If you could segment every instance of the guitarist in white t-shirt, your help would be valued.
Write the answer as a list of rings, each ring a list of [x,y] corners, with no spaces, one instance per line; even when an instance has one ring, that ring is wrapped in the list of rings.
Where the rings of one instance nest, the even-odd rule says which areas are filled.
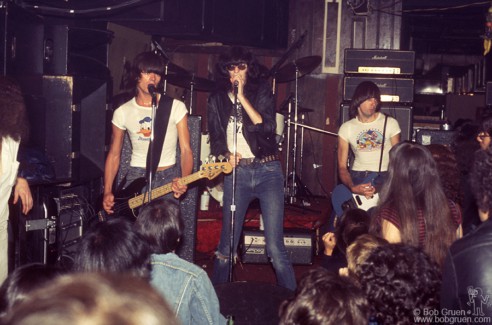
[[[338,173],[341,184],[336,187],[332,194],[332,202],[334,214],[339,218],[343,212],[343,204],[354,197],[372,206],[377,205],[377,190],[387,170],[389,158],[388,154],[391,147],[400,141],[400,129],[397,120],[380,112],[381,106],[380,91],[377,85],[370,81],[364,81],[359,84],[355,90],[349,109],[349,120],[341,125],[339,132],[337,157],[338,161]],[[355,158],[349,171],[349,156],[351,150]]]

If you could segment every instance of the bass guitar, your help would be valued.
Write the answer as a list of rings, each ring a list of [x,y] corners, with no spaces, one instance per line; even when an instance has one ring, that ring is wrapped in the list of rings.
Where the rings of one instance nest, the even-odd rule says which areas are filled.
[[[148,202],[148,193],[141,194],[146,184],[146,178],[138,178],[123,190],[115,194],[115,202],[113,209],[115,215],[130,215],[130,213],[135,217],[137,217],[136,209]],[[189,175],[181,178],[180,180],[183,185],[187,185],[203,178],[213,179],[222,173],[229,174],[232,170],[232,165],[228,162],[222,162],[218,163],[211,163],[203,164],[198,172]],[[151,198],[154,199],[161,197],[171,192],[172,192],[172,182],[156,188],[151,191]],[[102,210],[97,213],[98,221],[103,221],[107,219],[108,215],[106,211]]]

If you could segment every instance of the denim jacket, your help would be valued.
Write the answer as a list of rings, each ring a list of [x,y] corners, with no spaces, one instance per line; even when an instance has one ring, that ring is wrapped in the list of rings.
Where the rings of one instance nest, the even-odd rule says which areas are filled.
[[[165,254],[153,254],[151,262],[152,269],[151,276],[151,283],[154,288],[163,295],[165,299],[171,307],[183,325],[194,324],[208,324],[212,325],[221,324],[226,324],[226,319],[220,313],[220,308],[218,298],[214,288],[206,272],[199,267],[179,257],[173,253]]]
[[[277,148],[275,138],[276,120],[275,103],[274,98],[268,83],[263,81],[258,86],[254,94],[250,93],[246,93],[247,98],[263,119],[262,123],[254,125],[244,109],[242,107],[243,125],[243,134],[253,154],[258,158],[273,154],[277,152]],[[221,155],[228,157],[229,151],[227,147],[226,131],[229,119],[233,111],[233,105],[226,90],[219,90],[211,95],[208,100],[207,111],[208,131],[209,131],[211,146],[211,154],[217,157]]]

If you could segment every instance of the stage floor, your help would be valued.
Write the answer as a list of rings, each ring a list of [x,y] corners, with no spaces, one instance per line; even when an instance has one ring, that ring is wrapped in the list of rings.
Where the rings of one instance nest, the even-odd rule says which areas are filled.
[[[317,197],[309,200],[301,201],[302,204],[286,204],[285,208],[284,231],[287,236],[292,233],[300,232],[304,233],[308,232],[312,233],[314,256],[312,260],[312,264],[299,264],[294,260],[294,268],[297,278],[310,269],[319,265],[319,259],[318,254],[322,253],[323,249],[321,239],[323,226],[326,222],[331,212],[331,208],[329,199],[321,197]],[[199,211],[197,227],[197,239],[195,257],[195,263],[205,269],[210,276],[213,267],[214,253],[219,240],[222,222],[222,209],[217,201],[210,199],[209,211]],[[270,263],[261,263],[241,262],[234,268],[233,281],[244,281],[276,283],[274,271]],[[253,231],[255,230],[260,231],[260,216],[261,212],[257,204],[253,202],[248,211],[245,221],[245,228]]]

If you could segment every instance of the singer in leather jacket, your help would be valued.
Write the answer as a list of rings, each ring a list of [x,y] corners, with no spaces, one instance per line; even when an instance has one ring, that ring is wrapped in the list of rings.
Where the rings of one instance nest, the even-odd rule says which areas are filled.
[[[269,155],[275,154],[277,150],[277,145],[275,141],[275,130],[276,126],[275,113],[275,106],[273,94],[268,83],[261,79],[256,85],[252,81],[250,87],[245,87],[246,96],[261,115],[263,119],[263,123],[254,125],[242,107],[241,109],[244,123],[242,130],[245,138],[255,157],[260,158]],[[221,155],[225,157],[229,157],[230,153],[227,147],[226,131],[229,119],[233,111],[233,105],[226,89],[223,89],[210,96],[208,102],[208,125],[210,136],[210,141],[214,144],[211,148],[211,154],[217,157]]]
[[[233,173],[224,176],[224,188],[222,229],[211,281],[215,284],[227,282],[231,275],[230,260],[235,258],[246,212],[250,203],[255,199],[259,199],[264,224],[266,243],[266,253],[271,259],[277,278],[277,283],[281,286],[294,290],[296,286],[295,274],[283,240],[284,200],[284,178],[275,140],[275,103],[271,88],[267,82],[259,77],[259,66],[252,54],[241,47],[232,47],[229,52],[221,55],[217,67],[217,76],[218,90],[209,96],[207,111],[208,129],[210,137],[211,151],[212,155],[226,157],[234,169]],[[231,224],[234,216],[233,245],[231,249]],[[237,181],[232,180],[235,174]],[[234,201],[235,207],[231,206]]]

